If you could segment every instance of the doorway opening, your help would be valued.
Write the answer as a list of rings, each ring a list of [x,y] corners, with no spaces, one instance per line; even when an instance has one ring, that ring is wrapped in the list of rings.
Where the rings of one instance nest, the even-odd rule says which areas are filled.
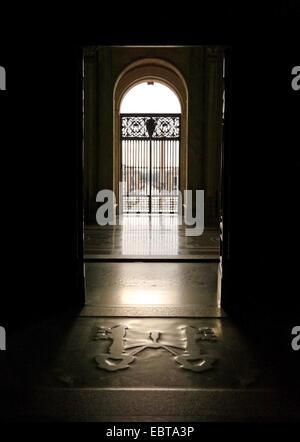
[[[179,170],[181,122],[180,103],[174,92],[166,86],[156,82],[144,82],[129,90],[122,101],[120,117],[121,157],[122,203],[122,213],[173,214],[178,213],[179,195],[179,185],[180,175]]]
[[[85,223],[85,250],[87,303],[84,313],[109,315],[158,315],[167,316],[174,314],[182,316],[220,315],[220,300],[217,294],[220,235],[217,221],[219,184],[219,168],[221,148],[222,75],[220,69],[222,62],[220,55],[217,61],[207,55],[205,50],[199,49],[199,56],[207,57],[206,74],[200,70],[200,65],[191,64],[196,71],[188,78],[189,88],[184,77],[176,66],[160,58],[141,58],[119,70],[118,55],[130,53],[130,49],[104,48],[96,56],[96,61],[89,74],[90,88],[85,87],[86,105],[86,140],[90,136],[90,144],[86,156],[86,193],[89,204],[86,209],[86,215],[96,213],[89,194],[105,187],[114,189],[117,224],[101,226],[93,222]],[[206,193],[205,209],[210,219],[205,225],[203,234],[196,236],[187,236],[185,222],[179,215],[184,213],[184,190],[204,189]],[[100,61],[105,60],[104,53],[110,54],[113,66],[119,74],[116,78],[111,96],[106,92],[105,85],[109,80],[107,73],[109,66]],[[96,112],[94,120],[90,109],[95,109],[95,102],[103,112]],[[103,87],[97,89],[96,77],[104,79]],[[108,125],[106,115],[113,114],[112,126]],[[185,62],[184,52],[189,50],[182,50],[182,68]],[[194,95],[189,105],[188,90]],[[93,130],[97,123],[100,127],[97,132]],[[112,134],[113,145],[108,142]]]

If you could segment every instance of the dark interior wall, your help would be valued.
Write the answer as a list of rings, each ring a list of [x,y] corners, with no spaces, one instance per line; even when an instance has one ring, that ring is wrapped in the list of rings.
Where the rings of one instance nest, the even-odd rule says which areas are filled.
[[[227,196],[225,202],[226,252],[223,256],[223,271],[222,304],[227,313],[239,323],[259,343],[263,343],[266,353],[273,348],[278,356],[284,359],[281,350],[295,359],[300,356],[291,351],[291,330],[299,321],[299,290],[295,289],[298,285],[299,263],[299,248],[294,240],[290,240],[293,231],[297,231],[296,223],[299,217],[293,216],[299,185],[299,155],[296,141],[299,137],[299,95],[291,87],[291,68],[297,65],[299,51],[298,44],[289,36],[289,45],[280,35],[267,52],[263,46],[252,42],[246,46],[235,44],[228,59],[225,86],[226,101],[225,114],[225,128],[226,183],[225,188]],[[280,61],[269,71],[279,53],[281,54]]]
[[[134,61],[144,58],[160,58],[174,65],[182,74],[187,84],[188,94],[188,188],[192,190],[205,189],[205,226],[212,226],[216,225],[218,214],[218,202],[220,167],[222,89],[222,68],[223,52],[222,48],[199,47],[195,46],[185,47],[120,47],[100,46],[84,48],[84,159],[85,163],[84,178],[85,222],[95,222],[95,216],[97,208],[95,198],[99,190],[113,188],[113,91],[116,80],[123,70]]]
[[[5,193],[3,200],[5,210],[11,214],[6,218],[5,237],[12,238],[12,232],[16,231],[23,257],[13,256],[12,250],[8,250],[5,281],[7,288],[1,292],[0,325],[5,327],[9,333],[10,328],[19,327],[30,321],[40,321],[43,316],[53,314],[61,309],[69,309],[84,302],[82,266],[82,236],[80,232],[81,206],[81,125],[82,89],[81,82],[82,58],[81,51],[75,44],[66,52],[62,51],[60,45],[52,43],[37,56],[28,52],[26,46],[22,47],[17,60],[11,50],[7,50],[7,58],[0,61],[7,69],[8,77],[6,94],[1,96],[0,111],[7,117],[2,121],[1,138],[1,145],[6,147],[3,159],[7,173],[10,177],[11,189]],[[21,77],[18,63],[30,66]],[[10,169],[13,158],[17,158],[15,172]]]

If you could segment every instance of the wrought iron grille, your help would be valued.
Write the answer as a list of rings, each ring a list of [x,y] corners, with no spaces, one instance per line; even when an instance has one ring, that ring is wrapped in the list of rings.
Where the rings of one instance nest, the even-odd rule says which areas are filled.
[[[123,213],[177,213],[178,209],[180,141],[181,129],[181,114],[121,114],[120,119],[122,152],[121,153],[121,174],[124,185],[123,192]]]
[[[122,114],[121,117],[121,133],[122,139],[144,139],[146,140],[151,138],[156,139],[180,139],[180,114],[144,115]]]

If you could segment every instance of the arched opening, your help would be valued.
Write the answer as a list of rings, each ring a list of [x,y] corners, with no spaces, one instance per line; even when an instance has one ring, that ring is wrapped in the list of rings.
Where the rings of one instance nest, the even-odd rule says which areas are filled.
[[[120,129],[121,145],[120,160],[122,191],[122,195],[119,196],[122,213],[174,214],[179,212],[180,155],[181,107],[178,97],[169,87],[158,82],[148,81],[134,86],[126,92],[121,102],[120,111]]]
[[[126,92],[122,99],[120,109],[120,113],[157,113],[161,114],[166,113],[181,113],[181,106],[179,98],[171,88],[157,81],[153,82],[149,81],[140,83],[134,86]]]
[[[187,113],[188,95],[186,83],[183,77],[176,67],[161,59],[142,59],[129,65],[119,76],[115,84],[114,91],[114,164],[113,186],[117,201],[120,201],[119,194],[119,184],[122,179],[122,139],[121,114],[133,110],[127,113],[139,114],[144,113],[165,115],[169,114],[170,119],[174,116],[180,117],[180,150],[178,146],[178,179],[177,186],[181,193],[187,188]],[[156,159],[160,149],[157,144],[153,149],[156,160],[155,167],[160,167]],[[167,126],[177,124],[177,120],[169,119]],[[154,115],[150,116],[144,118],[150,118],[144,122],[158,117]],[[172,152],[172,147],[168,146],[167,151]],[[135,125],[135,129],[138,130],[138,125]],[[118,207],[118,213],[120,213],[120,207]],[[165,140],[167,145],[169,140]],[[153,172],[148,172],[151,176]]]

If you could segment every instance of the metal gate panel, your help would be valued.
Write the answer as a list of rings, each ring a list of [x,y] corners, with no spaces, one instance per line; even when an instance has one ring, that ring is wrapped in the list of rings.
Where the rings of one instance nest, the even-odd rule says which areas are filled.
[[[152,170],[151,203],[151,213],[178,213],[178,207],[179,175],[179,140],[151,140],[152,156]]]
[[[150,209],[150,187],[149,183],[150,179],[150,140],[122,140],[122,182],[125,183],[123,190],[123,213],[133,213],[137,212],[144,213],[149,213]]]
[[[124,184],[123,193],[123,213],[178,213],[179,184],[180,132],[180,114],[121,114],[121,177]]]

